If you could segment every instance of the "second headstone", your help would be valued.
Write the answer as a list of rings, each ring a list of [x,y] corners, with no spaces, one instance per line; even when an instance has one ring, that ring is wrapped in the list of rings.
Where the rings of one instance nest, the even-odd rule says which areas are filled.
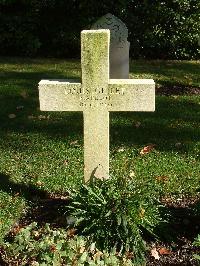
[[[109,13],[99,19],[92,25],[91,29],[109,29],[110,31],[111,36],[110,41],[110,51],[109,55],[110,59],[109,58],[110,64],[110,78],[113,79],[128,79],[129,77],[129,50],[130,44],[127,40],[128,36],[128,30],[126,26],[120,19]]]

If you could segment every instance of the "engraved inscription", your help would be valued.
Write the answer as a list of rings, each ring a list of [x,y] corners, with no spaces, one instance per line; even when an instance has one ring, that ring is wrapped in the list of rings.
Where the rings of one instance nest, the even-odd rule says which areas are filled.
[[[111,107],[112,105],[112,95],[115,95],[124,96],[125,92],[125,88],[121,87],[122,88],[113,87],[107,88],[109,87],[102,87],[92,88],[88,89],[88,88],[77,87],[73,86],[75,87],[66,87],[64,91],[65,96],[66,95],[77,95],[78,98],[79,96],[79,106],[84,107]]]
[[[124,95],[125,91],[125,88],[109,88],[109,94],[113,94]]]
[[[126,44],[128,35],[128,30],[126,26],[120,19],[109,13],[99,19],[93,24],[91,28],[94,29],[109,29],[111,33],[111,43],[116,43],[120,44],[121,42],[122,48],[125,42]]]
[[[86,88],[83,89],[78,87],[66,87],[64,91],[64,94],[68,95],[69,94],[75,95],[78,94],[90,94],[94,95],[105,94],[110,95],[108,94],[113,94],[124,95],[124,93],[125,89],[123,88],[91,88],[91,90]]]
[[[81,88],[73,87],[66,87],[64,91],[64,92],[66,95],[70,94],[74,95],[77,94],[81,94],[82,92],[82,88],[80,87]]]
[[[81,107],[111,107],[112,105],[112,100],[111,102],[112,97],[111,96],[115,94],[116,95],[124,95],[124,88],[115,88],[117,87],[111,88],[105,88],[99,87],[101,88],[93,88],[92,87],[91,92],[87,89],[86,88],[83,92],[83,94],[81,94],[79,98]]]

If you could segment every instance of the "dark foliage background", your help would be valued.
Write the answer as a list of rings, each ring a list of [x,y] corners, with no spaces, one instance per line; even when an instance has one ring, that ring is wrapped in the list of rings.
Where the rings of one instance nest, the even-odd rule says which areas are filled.
[[[99,1],[93,0],[0,0],[0,55],[41,56],[66,57],[71,58],[80,56],[80,31],[87,28],[101,16],[109,12],[117,16],[125,22],[129,30],[129,39],[131,43],[131,49],[130,54],[132,58],[151,58],[174,59],[196,59],[200,58],[200,47],[197,42],[200,37],[200,0],[137,0],[103,0]]]

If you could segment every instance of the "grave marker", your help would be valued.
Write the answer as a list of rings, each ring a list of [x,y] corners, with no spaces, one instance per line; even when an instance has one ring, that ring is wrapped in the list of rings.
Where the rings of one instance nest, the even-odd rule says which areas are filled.
[[[110,50],[109,54],[110,58],[109,63],[110,61],[110,78],[113,79],[119,78],[122,79],[128,79],[129,77],[129,52],[130,44],[127,40],[128,36],[128,30],[126,26],[120,19],[113,15],[109,13],[108,13],[97,20],[91,27],[91,29],[109,29],[110,31]]]
[[[83,111],[84,121],[84,175],[85,181],[89,180],[92,174],[99,178],[104,179],[109,178],[109,111],[154,111],[155,105],[155,85],[153,80],[149,79],[109,79],[109,54],[110,30],[85,30],[81,32],[81,55],[82,77],[82,82],[75,80],[43,80],[39,82],[39,88],[40,108],[44,111]]]

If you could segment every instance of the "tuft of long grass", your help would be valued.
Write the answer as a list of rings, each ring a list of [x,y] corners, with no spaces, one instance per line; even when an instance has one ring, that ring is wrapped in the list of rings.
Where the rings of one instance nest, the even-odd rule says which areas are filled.
[[[95,178],[87,184],[82,184],[79,189],[76,189],[69,191],[69,203],[66,207],[66,219],[70,217],[74,219],[74,223],[72,226],[77,228],[80,234],[85,235],[90,238],[90,241],[96,243],[98,248],[101,249],[110,251],[114,248],[123,254],[129,252],[132,256],[133,261],[139,265],[145,261],[145,254],[146,248],[143,236],[144,232],[148,232],[148,235],[155,236],[154,229],[163,223],[161,213],[162,205],[158,202],[157,195],[154,189],[155,185],[153,181],[144,181],[142,186],[137,183],[135,179],[124,176],[115,178],[113,177],[108,180],[96,180]]]

